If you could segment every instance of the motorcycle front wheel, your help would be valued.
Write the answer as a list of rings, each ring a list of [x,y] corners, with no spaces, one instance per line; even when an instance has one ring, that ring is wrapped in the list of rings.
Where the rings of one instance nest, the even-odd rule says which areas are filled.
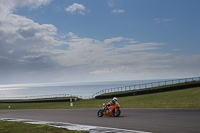
[[[98,118],[99,117],[102,117],[103,115],[103,111],[101,110],[100,109],[97,113]]]

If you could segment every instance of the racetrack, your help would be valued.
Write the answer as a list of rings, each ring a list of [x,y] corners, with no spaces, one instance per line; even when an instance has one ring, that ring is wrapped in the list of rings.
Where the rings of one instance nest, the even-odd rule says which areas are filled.
[[[120,117],[102,117],[100,118],[96,116],[98,109],[59,109],[37,110],[0,110],[0,118],[12,118],[29,119],[46,121],[61,122],[73,123],[77,124],[90,125],[96,126],[109,127],[125,129],[143,131],[158,133],[189,133],[200,132],[200,109],[125,109],[121,109],[122,112]]]

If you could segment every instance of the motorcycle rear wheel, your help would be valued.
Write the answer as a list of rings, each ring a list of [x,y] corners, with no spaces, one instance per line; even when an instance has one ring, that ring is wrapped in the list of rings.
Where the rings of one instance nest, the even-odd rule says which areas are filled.
[[[117,110],[116,113],[114,110],[113,115],[114,117],[118,117],[121,113],[121,110]]]
[[[103,115],[103,111],[101,110],[100,109],[97,113],[98,118],[99,117],[102,117]]]

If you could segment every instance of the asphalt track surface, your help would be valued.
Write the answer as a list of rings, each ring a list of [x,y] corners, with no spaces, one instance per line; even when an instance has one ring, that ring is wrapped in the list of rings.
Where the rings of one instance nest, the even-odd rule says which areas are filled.
[[[105,116],[101,117],[97,117],[97,113],[98,109],[59,109],[37,110],[0,110],[0,118],[11,118],[28,119],[45,121],[60,122],[64,122],[78,124],[97,126],[117,128],[124,129],[142,131],[157,133],[196,133],[200,132],[200,109],[126,109],[122,108],[120,117],[111,117]]]

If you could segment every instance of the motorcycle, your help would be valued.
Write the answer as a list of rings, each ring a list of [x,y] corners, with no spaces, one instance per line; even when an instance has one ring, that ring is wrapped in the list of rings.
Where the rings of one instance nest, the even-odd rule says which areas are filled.
[[[106,107],[106,105],[107,104],[103,103],[103,107],[102,107],[99,105],[100,110],[97,112],[97,116],[100,117],[104,116],[103,115],[107,116],[111,116],[118,117],[121,113],[120,106],[118,102],[117,101],[115,105],[113,105]]]

